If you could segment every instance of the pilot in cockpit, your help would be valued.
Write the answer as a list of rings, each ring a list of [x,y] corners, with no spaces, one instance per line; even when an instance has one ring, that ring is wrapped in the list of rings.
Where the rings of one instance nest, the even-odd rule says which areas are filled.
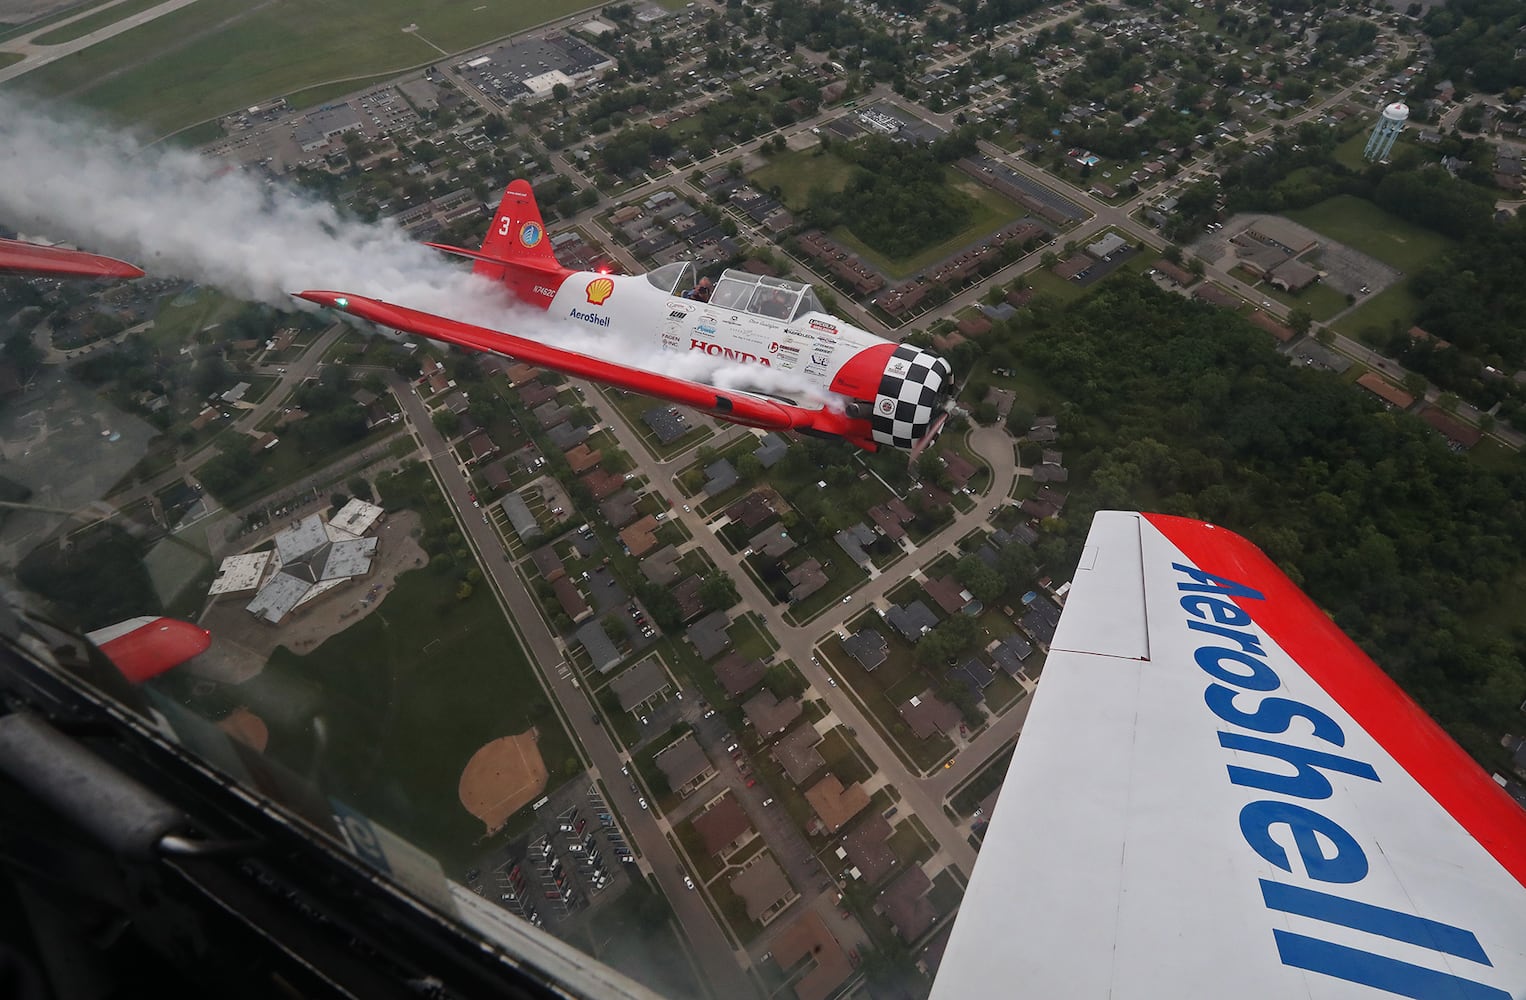
[[[693,288],[684,294],[684,297],[701,302],[708,302],[710,298],[712,290],[711,280],[707,277],[701,277]]]
[[[789,318],[791,295],[782,289],[769,287],[765,287],[760,290],[760,300],[757,307],[757,311],[764,315],[772,318],[783,319]]]

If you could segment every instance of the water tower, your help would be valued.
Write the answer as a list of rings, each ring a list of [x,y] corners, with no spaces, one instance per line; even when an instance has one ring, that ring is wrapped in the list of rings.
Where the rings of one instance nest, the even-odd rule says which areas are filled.
[[[1402,131],[1409,116],[1409,110],[1403,102],[1394,102],[1383,109],[1364,149],[1364,159],[1375,161],[1382,161],[1386,160],[1397,138]]]

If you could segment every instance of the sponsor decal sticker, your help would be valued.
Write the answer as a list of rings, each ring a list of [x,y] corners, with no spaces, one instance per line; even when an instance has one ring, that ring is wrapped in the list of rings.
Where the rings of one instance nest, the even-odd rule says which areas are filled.
[[[731,348],[692,337],[689,350],[698,351],[713,357],[723,357],[729,360],[754,363],[772,367],[769,359],[747,352],[737,351]]]
[[[586,299],[590,304],[602,306],[612,295],[614,288],[614,283],[610,277],[599,277],[589,283],[586,289]]]
[[[521,228],[519,234],[519,242],[526,248],[533,248],[540,243],[544,235],[544,231],[538,223],[531,221],[525,223]]]
[[[808,324],[811,329],[834,335],[838,334],[838,330],[835,325],[816,319],[811,319]]]
[[[606,328],[610,326],[611,320],[609,316],[601,315],[591,312],[581,311],[574,307],[569,311],[569,317],[577,320],[597,326]]]
[[[889,414],[893,412],[895,408],[894,402],[888,398],[880,400],[879,406],[880,412],[885,414]]]

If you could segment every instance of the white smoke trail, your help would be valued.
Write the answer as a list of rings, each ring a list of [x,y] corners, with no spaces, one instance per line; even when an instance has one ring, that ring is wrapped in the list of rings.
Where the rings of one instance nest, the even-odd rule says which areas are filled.
[[[286,309],[303,306],[288,293],[309,288],[344,290],[504,331],[601,358],[612,355],[609,337],[598,338],[513,302],[500,286],[478,279],[386,221],[370,224],[343,218],[332,206],[183,149],[142,146],[130,133],[81,120],[8,96],[0,96],[0,222],[119,256],[155,274],[180,276],[244,299]],[[752,387],[824,403],[837,402],[800,376],[657,350],[645,339],[618,353],[666,374],[730,388]]]

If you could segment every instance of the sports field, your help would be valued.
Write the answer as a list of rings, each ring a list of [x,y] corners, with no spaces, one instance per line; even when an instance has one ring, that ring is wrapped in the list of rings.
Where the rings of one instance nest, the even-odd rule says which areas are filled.
[[[507,735],[535,729],[537,749],[555,784],[566,778],[565,766],[576,754],[495,600],[484,586],[463,601],[455,598],[456,581],[428,567],[403,575],[377,610],[303,657],[279,648],[263,672],[238,688],[238,698],[267,720],[271,735],[270,753],[303,773],[316,766],[328,791],[451,865],[467,862],[485,824],[462,804],[461,783],[466,766],[484,746]]]
[[[243,0],[201,0],[51,64],[4,85],[80,102],[162,134],[270,99],[337,81],[395,72],[450,59],[449,55],[587,8],[583,0],[551,0],[547,4],[471,3],[462,0],[425,6],[408,0],[287,0],[254,4]]]

